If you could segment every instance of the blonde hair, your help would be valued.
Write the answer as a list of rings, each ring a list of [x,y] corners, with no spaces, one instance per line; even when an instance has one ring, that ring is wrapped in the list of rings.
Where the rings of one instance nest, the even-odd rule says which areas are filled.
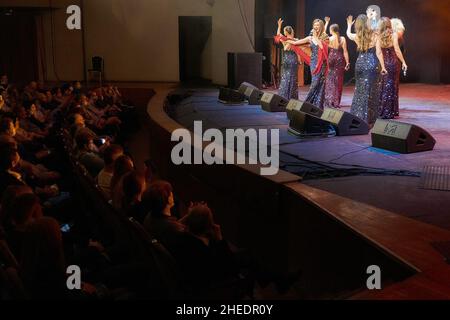
[[[330,31],[335,33],[336,35],[336,39],[334,41],[333,45],[340,45],[340,28],[338,24],[334,24],[330,26]]]
[[[294,31],[292,27],[290,26],[286,26],[286,28],[285,26],[283,30],[286,34],[287,33],[292,36],[294,36]]]
[[[367,16],[363,14],[362,14],[357,17],[357,18],[355,22],[355,26],[356,36],[355,41],[357,45],[357,50],[361,52],[363,52],[367,51],[370,47],[373,32],[372,31],[368,26],[367,22],[368,20]]]
[[[394,32],[399,33],[397,32],[402,32],[406,31],[405,27],[401,19],[397,18],[392,18],[391,21],[392,28]]]
[[[393,32],[390,18],[384,17],[380,20],[378,27],[380,37],[381,47],[385,48],[392,47],[393,43],[393,36],[392,38]]]
[[[325,28],[324,21],[320,19],[315,19],[312,24],[313,30],[313,36],[315,32],[314,29],[314,25],[315,23],[319,23],[320,25],[320,29],[317,36],[320,40],[324,40],[328,39],[328,35],[325,32]]]

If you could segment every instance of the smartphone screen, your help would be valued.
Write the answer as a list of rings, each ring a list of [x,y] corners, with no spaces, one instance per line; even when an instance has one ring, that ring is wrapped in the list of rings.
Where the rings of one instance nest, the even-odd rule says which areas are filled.
[[[66,233],[70,231],[70,225],[68,224],[65,224],[61,225],[61,232],[62,232]]]

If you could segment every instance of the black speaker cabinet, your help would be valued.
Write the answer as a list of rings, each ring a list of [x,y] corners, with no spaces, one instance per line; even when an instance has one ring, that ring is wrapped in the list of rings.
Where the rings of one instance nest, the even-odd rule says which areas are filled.
[[[321,118],[326,121],[330,122],[335,127],[337,136],[360,135],[365,135],[369,133],[369,127],[367,123],[361,119],[352,114],[338,109],[332,108],[324,108]]]
[[[289,127],[289,131],[297,135],[309,135],[309,136],[329,134],[331,126],[329,122],[323,120],[319,117],[296,110],[291,112],[291,117]]]
[[[245,96],[248,100],[249,105],[260,105],[261,103],[261,99],[264,94],[264,92],[259,90],[256,88],[249,88],[251,87],[247,88],[244,94]]]
[[[244,83],[241,83],[238,89],[239,92],[243,94],[248,90],[246,89],[259,89],[254,85],[253,84],[246,82],[242,82]]]
[[[262,109],[268,112],[282,112],[286,111],[286,107],[288,103],[288,101],[282,97],[273,93],[265,92],[261,98],[261,103]]]
[[[313,115],[317,117],[321,117],[322,116],[323,110],[319,108],[308,102],[303,102],[295,99],[291,99],[288,104],[286,108],[287,115],[288,119],[292,119],[291,118],[293,111],[301,111],[308,114]]]
[[[219,102],[221,102],[227,104],[243,104],[245,100],[245,96],[241,93],[239,91],[228,88],[222,87],[219,92]]]
[[[247,82],[252,84],[258,88],[262,88],[262,53],[228,53],[228,88],[237,88],[242,82]]]
[[[373,147],[384,149],[400,153],[411,153],[431,150],[434,148],[436,141],[427,131],[415,125],[391,120],[377,119],[371,133]]]

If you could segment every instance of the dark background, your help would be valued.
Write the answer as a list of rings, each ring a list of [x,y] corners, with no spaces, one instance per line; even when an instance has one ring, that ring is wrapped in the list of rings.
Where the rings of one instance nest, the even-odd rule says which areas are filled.
[[[382,0],[378,1],[370,0],[272,0],[269,1],[279,1],[280,8],[279,13],[269,12],[270,5],[267,0],[257,0],[256,7],[256,35],[257,51],[268,53],[266,42],[267,36],[263,31],[273,29],[274,34],[276,30],[276,16],[281,15],[285,21],[285,25],[291,25],[295,28],[299,3],[305,3],[305,19],[304,23],[305,33],[309,33],[313,19],[331,16],[331,24],[338,23],[344,37],[346,30],[346,17],[351,14],[356,18],[357,14],[365,13],[368,6],[374,4],[380,6],[382,16],[401,18],[406,28],[405,37],[405,45],[406,51],[405,58],[409,68],[407,77],[401,77],[402,82],[443,83],[450,83],[450,0]],[[346,82],[352,79],[354,72],[354,65],[357,56],[356,47],[353,41],[348,41],[352,68],[346,75]],[[269,74],[266,69],[263,74]]]

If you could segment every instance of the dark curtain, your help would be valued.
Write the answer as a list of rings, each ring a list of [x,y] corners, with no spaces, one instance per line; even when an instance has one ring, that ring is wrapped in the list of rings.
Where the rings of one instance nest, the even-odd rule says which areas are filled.
[[[15,12],[11,15],[0,15],[0,73],[8,75],[10,82],[19,83],[25,83],[38,78],[38,74],[36,34],[36,27],[35,18],[33,13]]]

